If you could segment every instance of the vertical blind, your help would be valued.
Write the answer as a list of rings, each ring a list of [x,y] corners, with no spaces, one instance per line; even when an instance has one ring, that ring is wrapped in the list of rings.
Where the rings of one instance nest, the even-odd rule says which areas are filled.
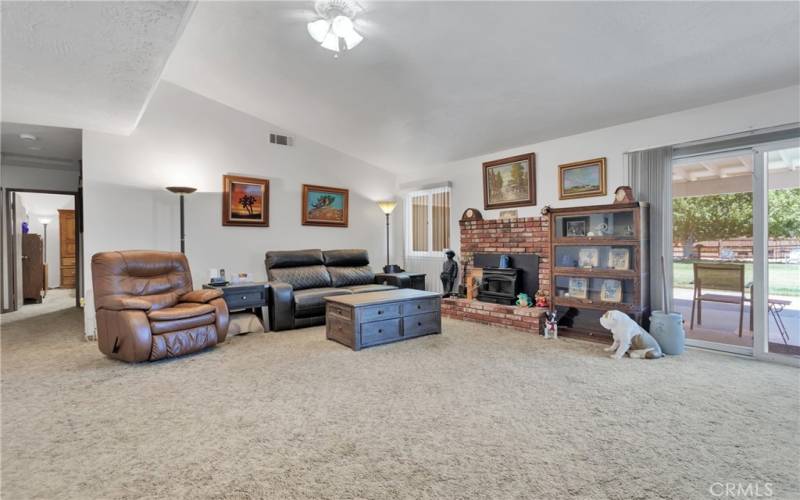
[[[407,195],[407,205],[408,209],[406,239],[407,253],[421,255],[437,255],[449,248],[450,242],[450,187],[439,187],[431,189],[412,192]]]

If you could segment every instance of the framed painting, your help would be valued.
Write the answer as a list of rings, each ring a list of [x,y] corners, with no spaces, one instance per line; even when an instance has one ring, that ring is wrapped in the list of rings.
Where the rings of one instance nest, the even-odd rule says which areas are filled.
[[[535,205],[536,201],[535,192],[535,153],[531,153],[483,163],[484,206],[486,210]]]
[[[265,179],[228,175],[223,175],[223,226],[246,226],[269,227],[269,181]]]
[[[349,195],[349,190],[344,189],[304,184],[302,194],[302,224],[313,226],[348,227]]]
[[[595,159],[559,165],[559,189],[560,199],[568,199],[599,196],[606,195],[606,158]]]

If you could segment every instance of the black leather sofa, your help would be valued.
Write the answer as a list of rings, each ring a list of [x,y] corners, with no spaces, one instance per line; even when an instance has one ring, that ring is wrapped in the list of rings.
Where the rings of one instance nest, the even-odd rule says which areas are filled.
[[[293,251],[271,251],[266,253],[265,264],[270,287],[268,297],[270,328],[275,331],[325,324],[325,297],[338,295],[397,289],[402,278],[384,277],[378,280],[370,267],[367,251],[358,249],[321,251],[316,249]]]

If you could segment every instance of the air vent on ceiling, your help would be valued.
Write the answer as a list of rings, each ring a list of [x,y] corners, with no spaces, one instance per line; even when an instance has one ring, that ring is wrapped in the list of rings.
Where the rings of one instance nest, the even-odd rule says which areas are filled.
[[[292,138],[288,136],[271,133],[270,136],[270,143],[279,145],[288,146],[292,146]]]

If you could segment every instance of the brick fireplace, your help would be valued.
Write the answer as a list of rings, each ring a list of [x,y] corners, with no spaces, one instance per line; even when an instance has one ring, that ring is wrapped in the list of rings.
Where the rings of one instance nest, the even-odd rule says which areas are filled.
[[[460,221],[460,264],[466,263],[469,270],[473,268],[473,259],[476,254],[507,254],[513,258],[513,254],[532,253],[539,255],[538,271],[539,289],[550,290],[550,237],[548,217],[530,217],[506,220]],[[526,308],[455,298],[446,298],[442,304],[442,314],[446,317],[492,325],[497,325],[532,332],[538,334],[543,323],[541,319],[546,309],[534,308]]]

